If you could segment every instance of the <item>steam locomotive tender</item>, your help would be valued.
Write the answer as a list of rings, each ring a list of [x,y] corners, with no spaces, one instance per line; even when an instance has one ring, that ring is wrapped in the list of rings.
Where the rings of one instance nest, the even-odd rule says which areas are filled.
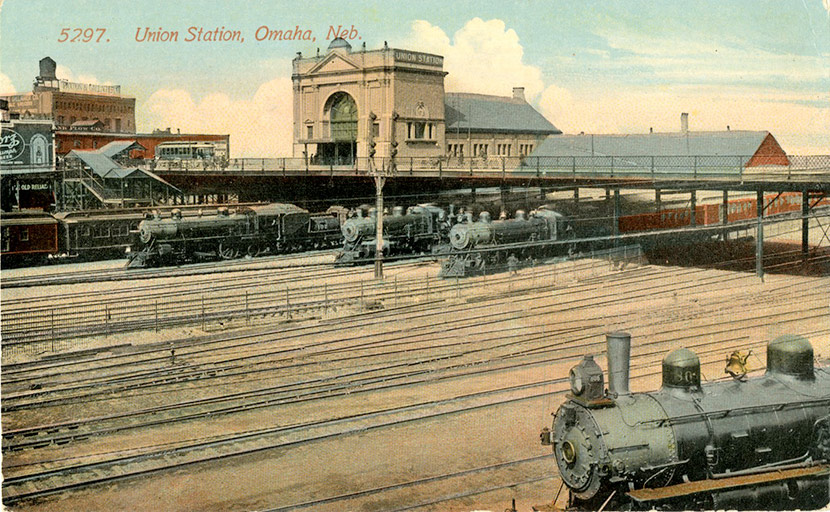
[[[669,353],[662,362],[662,389],[649,393],[630,393],[628,386],[630,336],[624,332],[608,335],[609,387],[604,391],[604,373],[590,355],[570,371],[570,395],[556,413],[551,430],[543,429],[542,444],[552,445],[561,478],[570,491],[570,506],[580,509],[740,509],[813,509],[826,506],[830,499],[830,373],[826,368],[814,366],[812,345],[804,338],[790,335],[779,337],[768,344],[766,374],[751,379],[737,374],[733,380],[701,384],[700,361],[692,351],[682,348]]]
[[[404,255],[414,255],[435,252],[445,240],[450,229],[449,219],[442,208],[432,205],[419,205],[408,208],[406,212],[399,206],[394,207],[391,215],[383,215],[383,250],[385,256]],[[343,249],[336,259],[337,265],[350,265],[370,262],[376,251],[376,229],[377,221],[375,209],[370,209],[368,217],[357,216],[347,220],[342,224]]]
[[[491,220],[489,212],[481,212],[478,222],[467,222],[455,224],[449,232],[449,241],[451,248],[450,257],[443,264],[438,276],[445,277],[461,277],[495,271],[504,270],[508,266],[518,266],[535,258],[567,253],[569,249],[568,244],[548,245],[535,242],[563,241],[572,237],[566,217],[560,213],[543,208],[532,211],[528,217],[523,210],[517,210],[513,219]]]
[[[199,213],[184,215],[178,210],[173,210],[168,218],[150,212],[139,225],[136,241],[129,266],[136,267],[175,264],[202,258],[234,259],[243,255],[254,256],[264,253],[281,253],[338,246],[340,239],[340,223],[337,216],[325,214],[311,215],[308,211],[294,205],[274,203],[260,206],[240,207],[233,209],[221,207],[213,215],[203,215]]]

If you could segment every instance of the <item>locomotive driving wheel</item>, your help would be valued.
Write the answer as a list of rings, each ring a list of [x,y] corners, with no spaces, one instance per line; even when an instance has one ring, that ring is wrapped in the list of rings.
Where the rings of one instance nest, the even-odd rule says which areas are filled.
[[[231,243],[224,241],[220,243],[218,251],[220,258],[228,260],[237,258],[239,255],[239,249]]]
[[[258,244],[253,243],[248,245],[246,251],[246,255],[250,257],[255,257],[261,254],[262,250]]]

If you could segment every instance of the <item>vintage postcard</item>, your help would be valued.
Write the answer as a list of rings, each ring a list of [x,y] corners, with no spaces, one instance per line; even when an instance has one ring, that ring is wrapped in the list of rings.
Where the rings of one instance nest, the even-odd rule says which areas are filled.
[[[4,511],[301,511],[806,510],[830,506],[830,5],[829,0],[660,2],[507,0],[503,2],[0,0],[0,157],[2,498]]]

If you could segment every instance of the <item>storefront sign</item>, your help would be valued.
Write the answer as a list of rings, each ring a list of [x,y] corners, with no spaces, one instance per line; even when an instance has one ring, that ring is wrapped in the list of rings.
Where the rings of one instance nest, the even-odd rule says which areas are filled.
[[[25,142],[22,136],[14,130],[4,128],[0,137],[0,162],[12,161],[19,157],[23,152],[25,148]]]

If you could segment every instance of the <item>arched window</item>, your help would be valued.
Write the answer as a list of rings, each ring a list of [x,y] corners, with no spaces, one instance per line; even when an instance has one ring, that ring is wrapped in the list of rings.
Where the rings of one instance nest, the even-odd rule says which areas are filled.
[[[30,160],[33,165],[42,165],[48,163],[48,157],[47,152],[48,146],[46,138],[40,134],[36,134],[30,141]]]
[[[349,94],[342,92],[337,92],[329,99],[329,103],[331,130],[331,136],[334,141],[355,141],[357,138],[357,128],[358,114],[356,104],[354,100]]]

